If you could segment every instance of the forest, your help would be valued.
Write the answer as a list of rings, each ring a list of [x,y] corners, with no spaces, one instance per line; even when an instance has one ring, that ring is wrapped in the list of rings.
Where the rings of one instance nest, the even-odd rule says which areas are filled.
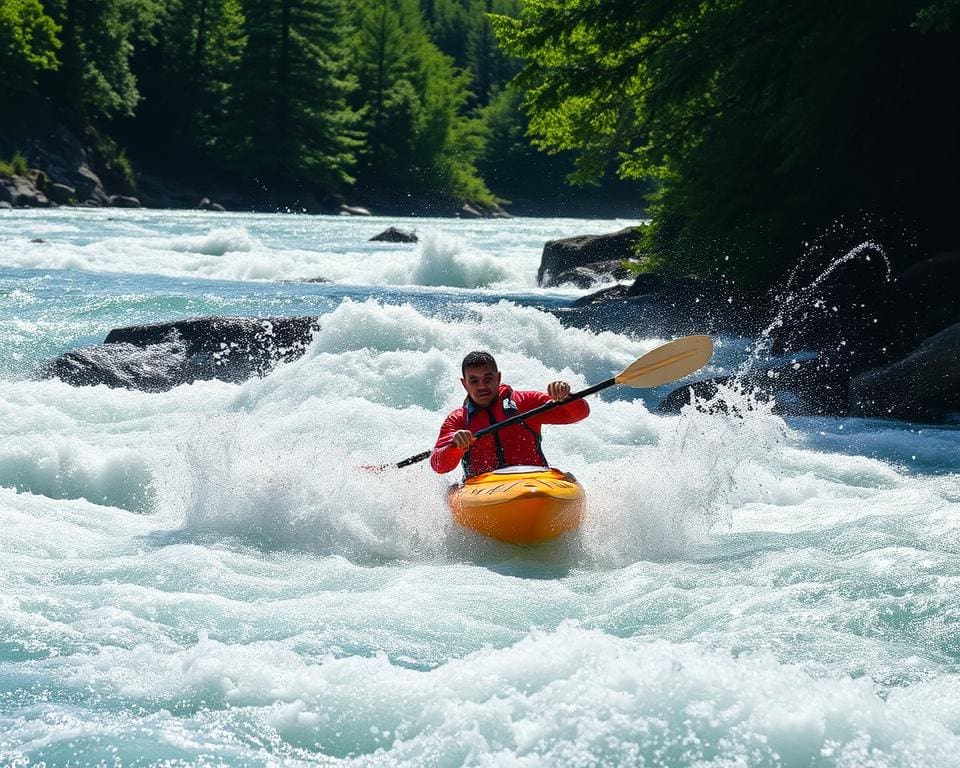
[[[704,277],[733,276],[758,285],[783,277],[800,253],[876,239],[902,261],[953,247],[960,159],[960,0],[808,0],[225,0],[1,0],[0,5],[0,107],[6,116],[0,130],[30,131],[54,118],[96,137],[117,172],[133,181],[136,171],[282,187],[376,199],[407,195],[517,204],[514,212],[557,213],[556,203],[580,183],[588,197],[647,210],[653,221],[643,243],[648,266]]]

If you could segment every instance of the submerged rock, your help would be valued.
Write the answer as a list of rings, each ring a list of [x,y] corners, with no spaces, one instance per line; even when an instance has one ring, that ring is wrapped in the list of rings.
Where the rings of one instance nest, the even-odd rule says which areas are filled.
[[[76,386],[103,385],[155,392],[165,391],[181,384],[210,379],[238,382],[254,376],[265,376],[277,363],[296,359],[303,354],[316,328],[316,319],[311,317],[279,318],[210,317],[113,329],[102,344],[70,351],[49,362],[40,374],[44,378],[58,378]]]

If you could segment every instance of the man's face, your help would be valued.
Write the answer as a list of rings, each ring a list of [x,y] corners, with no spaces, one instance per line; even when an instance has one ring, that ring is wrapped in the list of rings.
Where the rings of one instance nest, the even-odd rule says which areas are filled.
[[[482,407],[488,407],[493,404],[498,394],[502,374],[491,365],[476,367],[469,367],[464,370],[464,377],[461,382],[471,400],[476,404]]]

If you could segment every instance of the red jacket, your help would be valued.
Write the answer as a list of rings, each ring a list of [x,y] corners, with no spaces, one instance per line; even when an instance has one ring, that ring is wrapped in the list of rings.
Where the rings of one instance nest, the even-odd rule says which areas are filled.
[[[517,414],[527,412],[552,400],[546,393],[533,391],[513,391],[509,386],[501,384],[497,399],[489,409],[480,407],[468,399],[464,406],[450,413],[443,423],[430,460],[431,467],[440,474],[450,472],[463,460],[465,475],[468,477],[502,467],[520,465],[549,466],[540,448],[540,429],[543,424],[567,424],[577,422],[590,414],[589,406],[585,400],[579,399],[532,417],[528,420],[481,437],[466,451],[448,444],[456,430],[467,429],[474,432]],[[508,410],[503,409],[506,400]]]

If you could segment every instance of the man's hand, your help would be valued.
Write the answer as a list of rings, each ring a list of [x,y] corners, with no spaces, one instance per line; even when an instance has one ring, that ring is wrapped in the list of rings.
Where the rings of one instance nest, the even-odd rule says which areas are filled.
[[[459,449],[465,449],[469,447],[474,443],[476,438],[470,430],[459,430],[454,433],[451,439],[451,444]]]
[[[570,394],[571,389],[568,383],[561,381],[554,381],[549,384],[546,391],[553,401],[558,401],[566,399]]]

